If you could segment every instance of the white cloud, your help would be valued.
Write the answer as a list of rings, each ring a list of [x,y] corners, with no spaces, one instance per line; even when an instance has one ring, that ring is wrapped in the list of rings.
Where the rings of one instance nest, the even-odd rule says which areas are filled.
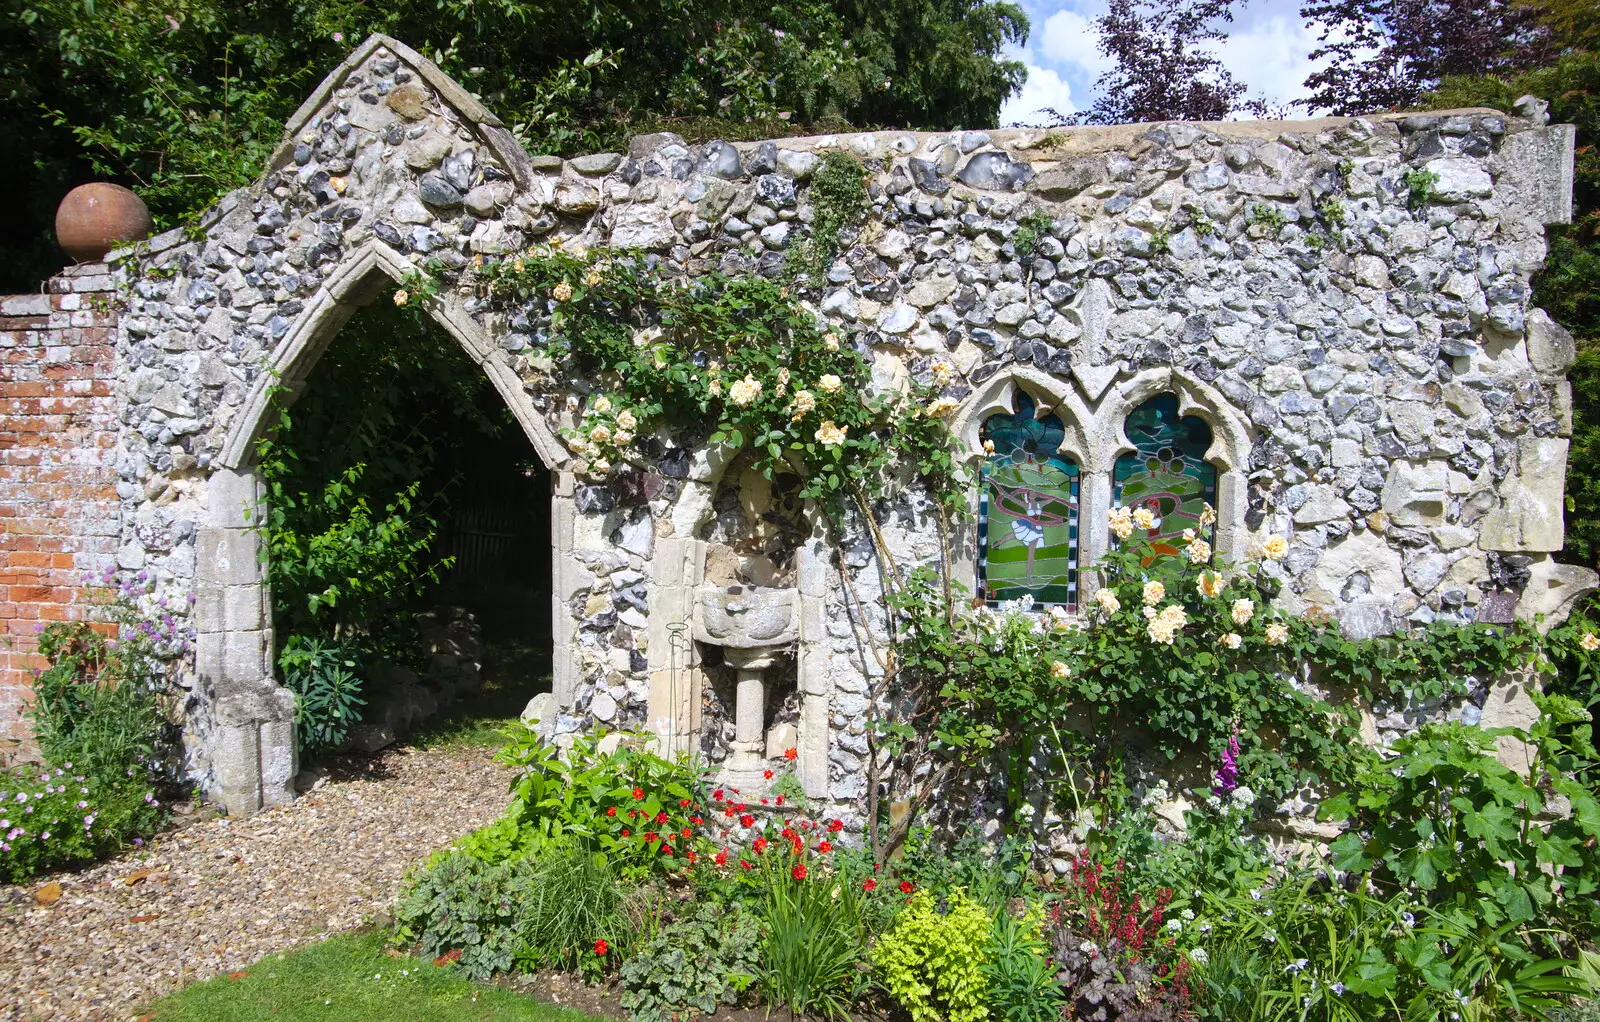
[[[1317,35],[1298,18],[1274,15],[1246,26],[1233,26],[1227,39],[1220,43],[1216,50],[1224,65],[1238,80],[1246,85],[1250,96],[1263,95],[1269,103],[1284,104],[1308,96],[1303,82],[1312,73],[1326,64],[1322,61],[1312,62],[1307,56],[1318,44]]]
[[[1022,125],[1043,125],[1049,123],[1050,117],[1042,111],[1048,108],[1063,114],[1075,113],[1070,87],[1055,70],[1028,63],[1028,77],[1019,94],[1010,98],[1003,104],[1000,114],[1000,123],[1005,126]]]
[[[1092,20],[1075,10],[1061,9],[1050,15],[1038,36],[1040,52],[1048,62],[1077,69],[1090,82],[1096,79],[1113,64],[1099,49],[1100,33]]]

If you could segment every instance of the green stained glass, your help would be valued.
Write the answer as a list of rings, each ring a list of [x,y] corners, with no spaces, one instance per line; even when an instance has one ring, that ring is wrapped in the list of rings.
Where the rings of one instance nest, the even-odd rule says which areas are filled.
[[[1031,596],[1037,605],[1060,605],[1075,611],[1078,599],[1079,486],[1080,472],[1077,463],[1059,450],[1066,434],[1062,421],[1052,414],[1037,419],[1035,401],[1019,392],[1012,415],[996,415],[985,421],[981,436],[994,447],[982,470],[979,527],[978,585],[982,597],[992,605]]]
[[[1191,527],[1204,536],[1210,531],[1199,524],[1205,504],[1216,505],[1216,469],[1205,461],[1205,454],[1212,444],[1212,431],[1204,421],[1194,416],[1180,417],[1176,395],[1163,394],[1149,400],[1130,413],[1125,422],[1125,434],[1136,450],[1119,457],[1113,469],[1113,498],[1117,506],[1149,508],[1156,516],[1156,524],[1146,535],[1161,552],[1178,554],[1178,546],[1170,542]]]

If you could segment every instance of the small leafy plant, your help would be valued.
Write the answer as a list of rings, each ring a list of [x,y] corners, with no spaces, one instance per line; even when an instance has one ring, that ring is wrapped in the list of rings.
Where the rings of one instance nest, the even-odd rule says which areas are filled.
[[[1251,205],[1247,219],[1248,227],[1259,227],[1270,236],[1276,236],[1288,223],[1287,217],[1276,205],[1258,202]]]
[[[880,938],[873,950],[873,960],[884,988],[909,1013],[914,1022],[982,1022],[989,1017],[985,971],[990,967],[992,920],[989,912],[958,889],[940,904],[926,891],[916,891],[892,927]]]
[[[1041,209],[1034,209],[1020,218],[1016,232],[1012,235],[1012,244],[1018,258],[1026,260],[1034,253],[1040,239],[1051,233],[1055,226],[1054,218]]]
[[[1411,168],[1402,179],[1408,191],[1408,204],[1413,208],[1423,207],[1431,201],[1433,189],[1439,178],[1437,174],[1422,168]]]
[[[759,919],[738,901],[724,905],[713,902],[700,905],[682,917],[663,926],[659,934],[635,951],[620,968],[623,987],[622,1004],[638,1022],[667,1022],[715,1013],[719,1005],[738,1005],[756,981],[761,969],[760,956],[761,940]]]
[[[301,750],[307,753],[336,748],[348,738],[350,730],[361,718],[361,709],[367,702],[362,697],[363,684],[355,651],[335,642],[325,642],[313,637],[292,634],[283,644],[278,660],[285,684],[296,696],[296,736]]]

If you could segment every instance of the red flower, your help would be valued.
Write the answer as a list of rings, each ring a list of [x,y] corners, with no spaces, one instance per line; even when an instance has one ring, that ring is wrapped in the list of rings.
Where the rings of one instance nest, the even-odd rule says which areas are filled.
[[[768,805],[770,801],[766,798],[762,798],[760,801],[762,805]]]
[[[780,794],[776,798],[776,804],[779,806],[783,806],[786,797]]]
[[[764,778],[768,780],[772,779],[774,775],[773,771],[769,769],[766,769],[763,774]]]
[[[828,822],[828,829],[832,832],[837,833],[843,830],[844,825],[842,821],[843,820],[835,819]]]
[[[720,867],[726,865],[728,860],[728,852],[725,847],[714,856],[714,863]]]
[[[598,956],[603,956],[608,953],[609,947],[607,941],[603,939],[598,939],[594,945],[594,954]]]
[[[901,892],[905,894],[911,894],[914,888],[910,881],[902,880],[899,885]]]
[[[671,856],[674,854],[672,847],[664,842],[661,847],[661,851],[664,855]]]
[[[867,878],[862,884],[863,890],[869,891],[874,891],[877,886],[877,881],[873,878]]]
[[[794,747],[789,747],[783,754],[785,759],[789,761],[795,761],[798,756],[798,750]]]
[[[685,809],[689,808],[689,800],[685,798],[680,798],[678,801],[678,809]]]
[[[692,831],[686,827],[681,833],[682,838],[686,840],[692,839]]]
[[[606,814],[607,817],[615,817],[617,813],[617,810],[615,806],[607,807]]]
[[[646,832],[644,836],[645,842],[650,843],[656,841],[658,836],[656,832]]]
[[[621,836],[625,838],[630,836],[630,830],[626,828],[621,831]]]
[[[804,864],[802,863],[794,866],[791,872],[793,877],[797,880],[804,880],[807,875],[807,870]]]
[[[642,800],[644,797],[644,790],[639,787],[632,788],[632,795],[635,800]]]
[[[690,864],[694,864],[698,857],[697,852],[692,849],[687,852],[687,858]]]
[[[817,848],[818,852],[826,854],[832,851],[833,847],[830,841],[824,840],[818,843]]]
[[[757,854],[764,852],[768,844],[766,837],[757,837],[752,844],[752,847]]]
[[[741,825],[747,828],[753,826],[754,818],[752,814],[744,814],[739,817],[739,821]]]
[[[666,823],[668,820],[668,814],[664,811],[660,811],[655,818],[655,822],[660,823]]]
[[[703,825],[705,821],[701,816],[695,815],[690,818],[691,823],[698,826]]]
[[[746,811],[748,807],[746,803],[741,802],[736,804],[734,808],[737,812],[742,813]]]
[[[722,802],[724,795],[723,789],[718,789],[713,792],[713,801]]]
[[[744,869],[749,870],[753,868],[753,864],[741,858],[740,860],[740,864]]]

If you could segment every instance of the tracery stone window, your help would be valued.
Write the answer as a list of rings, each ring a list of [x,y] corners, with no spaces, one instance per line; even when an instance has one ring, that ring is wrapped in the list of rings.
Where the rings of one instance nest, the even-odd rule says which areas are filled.
[[[1035,605],[1058,606],[1074,612],[1078,604],[1080,469],[1077,460],[1061,450],[1066,434],[1064,423],[1054,414],[1037,417],[1034,399],[1019,389],[1012,414],[995,414],[983,422],[981,433],[987,456],[981,469],[977,564],[979,596],[990,605],[1032,597]]]
[[[1155,524],[1146,534],[1158,551],[1177,555],[1179,547],[1175,542],[1187,528],[1210,540],[1212,529],[1200,525],[1204,505],[1217,506],[1217,469],[1204,459],[1214,440],[1210,425],[1196,416],[1180,416],[1178,398],[1169,392],[1150,399],[1127,414],[1123,431],[1136,450],[1119,455],[1113,470],[1113,504],[1119,506],[1148,508],[1155,515]]]

